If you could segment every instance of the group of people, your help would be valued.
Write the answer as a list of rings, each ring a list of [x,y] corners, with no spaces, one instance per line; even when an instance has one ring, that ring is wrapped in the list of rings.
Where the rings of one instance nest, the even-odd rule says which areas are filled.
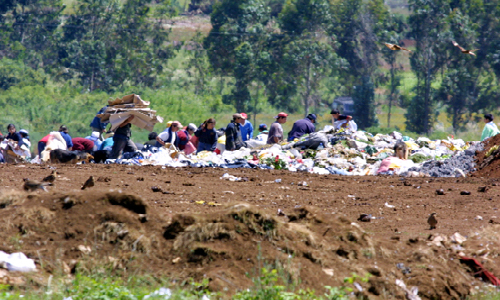
[[[162,147],[173,147],[187,154],[204,151],[220,152],[237,150],[243,147],[247,147],[247,143],[252,139],[261,143],[274,144],[281,143],[286,140],[292,141],[308,134],[315,132],[317,116],[313,114],[309,114],[303,119],[296,121],[285,140],[282,124],[286,124],[288,114],[281,112],[275,116],[275,120],[268,129],[267,124],[259,124],[258,133],[254,138],[254,129],[246,113],[238,113],[234,114],[229,124],[224,128],[216,129],[216,120],[211,117],[198,126],[192,123],[184,126],[178,121],[172,121],[168,122],[165,130],[160,133],[152,132],[148,135],[148,141],[143,144],[134,143],[131,139],[132,134],[131,127],[134,116],[132,115],[119,125],[113,132],[105,130],[109,122],[102,122],[98,115],[103,111],[99,111],[90,124],[92,132],[90,136],[72,138],[66,125],[61,125],[57,131],[51,132],[42,138],[38,143],[38,154],[40,158],[47,145],[54,141],[59,143],[58,149],[85,151],[91,153],[104,150],[107,154],[105,158],[116,159],[121,157],[123,153]],[[4,137],[0,132],[0,141],[6,140],[12,142],[13,148],[5,147],[0,154],[0,162],[15,162],[20,153],[12,153],[7,150],[20,151],[25,151],[25,157],[29,158],[31,145],[28,131],[21,129],[18,133],[14,124],[10,124],[6,127],[9,133]],[[341,114],[336,110],[332,110],[332,121],[341,120],[350,121],[353,117]]]

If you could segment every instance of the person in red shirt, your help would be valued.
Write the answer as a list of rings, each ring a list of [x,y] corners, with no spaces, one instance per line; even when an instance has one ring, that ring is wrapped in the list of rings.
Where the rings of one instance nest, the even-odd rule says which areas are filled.
[[[38,143],[38,151],[39,157],[41,157],[41,153],[45,148],[50,136],[50,132],[49,134],[43,137]]]
[[[91,152],[92,151],[94,146],[94,142],[88,139],[78,137],[72,139],[73,146],[73,150],[78,150],[82,151]]]

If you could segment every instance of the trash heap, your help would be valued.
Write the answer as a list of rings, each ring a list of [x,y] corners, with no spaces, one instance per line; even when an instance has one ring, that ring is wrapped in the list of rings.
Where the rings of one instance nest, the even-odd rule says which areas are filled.
[[[310,134],[292,142],[272,145],[260,145],[254,148],[245,148],[235,151],[225,151],[220,154],[205,151],[200,153],[186,156],[182,152],[173,154],[171,150],[161,148],[139,153],[131,159],[107,160],[107,163],[114,163],[144,165],[161,165],[169,167],[206,167],[278,169],[307,172],[318,174],[356,175],[357,176],[382,174],[415,177],[462,177],[475,170],[474,156],[476,151],[482,151],[482,144],[478,142],[465,142],[461,139],[431,140],[422,136],[415,140],[398,132],[373,135],[367,132],[360,131],[350,132],[341,130],[336,132],[331,126],[326,126],[324,130]],[[398,141],[403,141],[409,152],[408,160],[395,158],[393,148]]]
[[[135,116],[131,123],[136,126],[153,132],[153,128],[156,123],[163,123],[163,118],[156,115],[156,111],[149,108],[150,102],[142,100],[139,95],[132,94],[123,97],[108,101],[108,105],[103,114],[96,115],[101,119],[101,122],[108,122],[112,124],[111,130],[113,131],[131,115]]]

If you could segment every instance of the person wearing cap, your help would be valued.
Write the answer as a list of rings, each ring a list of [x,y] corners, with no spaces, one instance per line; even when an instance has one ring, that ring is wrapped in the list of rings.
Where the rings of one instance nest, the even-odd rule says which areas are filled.
[[[302,137],[303,135],[313,133],[315,130],[315,126],[316,120],[317,118],[315,114],[309,114],[303,119],[299,120],[294,123],[292,128],[290,132],[288,134],[288,140],[289,142],[294,140],[294,139]]]
[[[268,136],[267,143],[268,144],[272,144],[279,143],[283,141],[283,129],[281,124],[282,124],[286,123],[288,114],[284,113],[285,112],[281,112],[276,116],[275,117],[276,121],[271,125]]]
[[[485,126],[482,133],[481,140],[482,141],[483,141],[488,138],[495,136],[500,133],[500,132],[497,126],[493,121],[493,119],[494,119],[492,114],[485,114],[483,120],[486,125]]]
[[[186,147],[190,140],[192,135],[193,135],[197,128],[194,124],[192,124],[192,123],[178,131],[177,133],[179,141],[178,143],[179,145],[179,150],[183,151]]]
[[[169,127],[168,127],[156,137],[156,142],[155,146],[159,148],[164,146],[167,142],[171,144],[178,148],[179,148],[179,140],[177,132],[183,127],[179,121],[172,121]]]
[[[334,121],[340,121],[345,120],[347,121],[340,126],[346,128],[348,124],[352,119],[352,116],[348,115],[340,114],[339,110],[335,109],[333,109],[330,114],[332,115],[332,124],[336,122]]]
[[[241,126],[244,122],[243,116],[238,113],[233,115],[233,119],[227,126],[225,132],[226,139],[225,144],[225,151],[231,151],[238,150],[246,145],[242,139],[241,130]]]
[[[72,139],[70,135],[68,133],[68,129],[65,125],[61,125],[59,129],[59,131],[61,135],[65,141],[66,143],[67,149],[71,151],[73,146]]]
[[[195,135],[198,139],[197,152],[206,151],[215,151],[217,144],[217,139],[218,137],[216,129],[215,130],[216,123],[215,119],[209,118],[203,122],[197,130],[196,129]]]
[[[108,106],[104,106],[106,107],[101,108],[93,119],[91,123],[90,122],[90,126],[93,132],[98,132],[99,134],[99,140],[103,141],[104,139],[102,135],[105,131],[106,133],[106,126],[110,123],[108,122],[101,122],[101,119],[96,115],[102,114],[105,112]]]
[[[267,142],[268,136],[269,130],[268,132],[267,125],[263,123],[259,125],[258,129],[259,133],[256,137],[256,140],[263,142]]]
[[[135,144],[131,139],[131,122],[134,118],[134,115],[130,115],[125,121],[121,123],[115,131],[113,138],[113,145],[109,159],[117,159],[121,156],[122,152],[134,152],[138,150]]]
[[[240,126],[242,136],[242,140],[245,141],[249,140],[253,138],[253,131],[254,131],[252,123],[247,119],[248,117],[246,113],[239,113],[241,114],[243,119],[244,119],[244,123]]]
[[[31,146],[31,142],[29,136],[29,132],[27,130],[23,129],[22,128],[19,132],[22,138],[23,144],[27,146],[29,155],[27,155],[28,158],[31,157],[31,151],[30,153]]]

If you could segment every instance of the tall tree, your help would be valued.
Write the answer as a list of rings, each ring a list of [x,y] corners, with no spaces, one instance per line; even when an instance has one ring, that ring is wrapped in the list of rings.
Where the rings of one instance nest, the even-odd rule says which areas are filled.
[[[325,29],[331,26],[331,13],[330,6],[327,0],[297,0],[287,2],[280,16],[280,27],[286,37],[282,40],[283,46],[283,53],[281,66],[284,73],[282,76],[289,78],[288,82],[299,86],[298,90],[303,100],[304,110],[305,115],[309,114],[309,108],[313,101],[312,100],[313,93],[317,90],[321,79],[326,75],[331,74],[332,70],[337,70],[336,65],[339,61],[334,49],[332,40],[327,38],[327,33]],[[318,104],[316,100],[316,111]]]
[[[261,82],[264,75],[265,66],[271,64],[271,57],[268,46],[269,40],[273,30],[269,25],[270,17],[270,9],[264,5],[263,0],[224,0],[213,5],[213,12],[211,16],[212,29],[204,42],[204,47],[208,52],[209,60],[215,72],[221,76],[231,76],[235,78],[232,94],[223,97],[223,101],[234,106],[237,111],[245,111],[252,107],[252,97],[250,91],[253,82]]]
[[[447,105],[447,112],[455,132],[461,129],[465,128],[467,117],[471,113],[471,109],[475,104],[482,90],[481,84],[482,70],[483,64],[476,64],[476,56],[462,54],[458,48],[453,46],[452,41],[449,41],[448,45],[450,57],[447,66],[439,92],[440,99]],[[477,39],[477,33],[474,28],[475,26],[467,15],[463,15],[459,9],[454,9],[448,17],[450,29],[453,35],[453,40],[465,47],[474,47]]]
[[[420,133],[429,133],[432,128],[437,116],[434,107],[436,103],[436,92],[432,86],[433,81],[435,81],[437,73],[444,67],[447,60],[447,55],[446,51],[450,38],[450,32],[446,21],[446,17],[450,10],[448,1],[442,1],[438,2],[431,0],[410,0],[411,15],[409,19],[410,33],[416,42],[416,51],[412,53],[410,60],[411,66],[417,78],[417,84],[415,88],[416,95],[409,105],[406,115],[406,124],[408,130]]]
[[[374,87],[380,74],[378,68],[379,60],[378,37],[377,32],[381,28],[377,25],[384,20],[388,15],[387,8],[384,4],[383,0],[371,0],[367,1],[359,0],[350,0],[340,1],[334,1],[335,11],[333,25],[330,30],[330,33],[335,36],[339,46],[337,54],[348,62],[349,66],[343,74],[344,84],[352,90],[351,94],[355,94],[353,88],[355,86],[365,92],[374,92]],[[364,110],[371,111],[375,111],[374,94],[369,97],[370,101],[357,103],[354,105],[363,109],[355,111],[355,119],[364,119]],[[361,128],[373,126],[378,123],[375,116],[371,116],[365,120],[369,123],[360,124]],[[360,98],[353,97],[353,101],[358,101]]]
[[[390,65],[389,76],[389,83],[388,104],[387,127],[391,127],[391,121],[392,107],[397,101],[400,95],[400,91],[399,88],[401,84],[403,68],[401,66],[397,61],[397,57],[401,54],[397,51],[393,51],[382,46],[383,48],[381,52],[383,59]],[[380,39],[383,42],[401,45],[407,29],[406,26],[406,21],[403,16],[390,14],[384,21],[382,29],[378,31]]]

